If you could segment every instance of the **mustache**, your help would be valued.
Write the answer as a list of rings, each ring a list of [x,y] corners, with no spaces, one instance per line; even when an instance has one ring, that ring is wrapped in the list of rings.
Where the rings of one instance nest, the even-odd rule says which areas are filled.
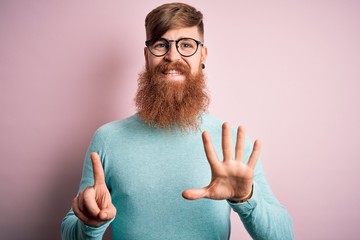
[[[161,74],[170,70],[174,70],[179,72],[187,76],[189,75],[191,71],[189,66],[184,64],[180,62],[161,62],[155,67],[154,72],[158,74]]]

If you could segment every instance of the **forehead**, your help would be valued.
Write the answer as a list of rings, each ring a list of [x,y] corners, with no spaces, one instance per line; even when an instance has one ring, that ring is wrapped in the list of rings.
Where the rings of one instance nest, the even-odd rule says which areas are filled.
[[[202,41],[202,37],[201,37],[197,26],[192,26],[194,27],[179,28],[171,29],[161,36],[163,38],[169,39],[176,40],[180,38],[188,38],[201,39]]]

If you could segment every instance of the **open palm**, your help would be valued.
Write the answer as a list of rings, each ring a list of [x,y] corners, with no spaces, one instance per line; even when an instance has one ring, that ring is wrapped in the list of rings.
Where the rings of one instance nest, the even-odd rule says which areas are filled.
[[[222,127],[222,141],[223,161],[219,161],[211,141],[210,136],[207,132],[202,133],[203,142],[206,155],[211,168],[212,176],[210,184],[204,188],[196,189],[188,189],[183,192],[183,197],[190,200],[193,200],[201,198],[208,198],[218,200],[229,199],[237,201],[248,195],[252,191],[252,187],[254,174],[254,169],[260,153],[260,141],[256,140],[251,154],[247,164],[244,163],[245,133],[244,127],[240,126],[237,133],[237,139],[235,149],[235,159],[232,158],[232,154],[231,131],[228,123],[224,123]]]

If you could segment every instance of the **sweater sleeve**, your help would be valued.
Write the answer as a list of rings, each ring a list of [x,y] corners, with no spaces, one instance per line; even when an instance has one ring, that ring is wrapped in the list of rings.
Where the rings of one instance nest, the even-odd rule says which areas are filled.
[[[72,210],[70,210],[64,219],[61,226],[62,238],[64,240],[77,240],[81,239],[92,240],[101,240],[107,228],[110,224],[111,221],[110,221],[99,227],[94,227],[86,225],[77,218]]]
[[[70,210],[62,221],[61,228],[62,240],[73,240],[84,239],[89,240],[102,239],[103,236],[108,226],[110,225],[111,221],[109,221],[99,227],[94,227],[86,225],[77,218],[72,209]],[[102,132],[100,127],[95,133],[92,140],[87,152],[84,163],[82,176],[80,184],[79,192],[83,190],[88,186],[92,186],[94,182],[93,175],[92,165],[90,157],[90,153],[94,151],[98,153],[103,164],[106,149],[105,148],[106,136]]]
[[[254,183],[253,184],[253,195],[249,200],[243,203],[235,204],[229,202],[232,209],[237,213],[251,237],[256,240],[264,239],[269,240],[283,240],[294,239],[292,221],[286,209],[278,201],[271,190],[265,178],[260,160],[256,166]]]

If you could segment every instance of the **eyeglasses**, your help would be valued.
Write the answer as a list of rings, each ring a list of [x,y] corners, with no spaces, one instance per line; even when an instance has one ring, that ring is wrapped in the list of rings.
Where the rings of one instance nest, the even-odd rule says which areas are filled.
[[[190,38],[183,38],[176,40],[169,40],[164,38],[160,38],[160,39],[154,41],[151,39],[144,42],[146,46],[152,54],[158,57],[164,56],[170,50],[171,42],[174,42],[177,50],[181,56],[185,57],[189,57],[193,55],[197,52],[199,45],[203,46],[203,42]]]

